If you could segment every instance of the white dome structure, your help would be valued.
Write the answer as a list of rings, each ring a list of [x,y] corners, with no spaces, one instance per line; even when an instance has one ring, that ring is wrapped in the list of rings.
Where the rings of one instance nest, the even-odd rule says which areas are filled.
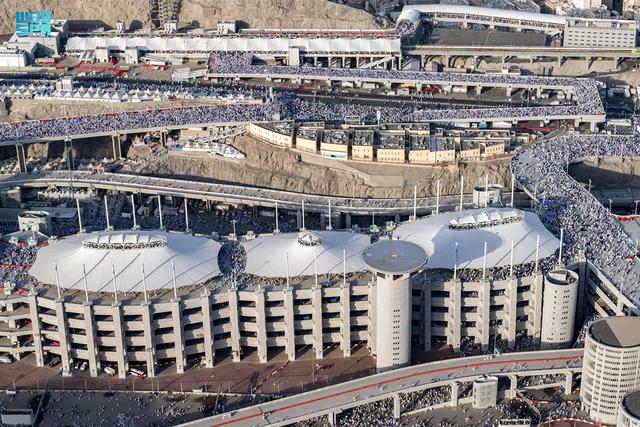
[[[303,231],[298,233],[287,233],[268,235],[263,235],[243,243],[247,256],[245,272],[254,275],[264,277],[287,277],[287,255],[290,276],[309,276],[315,273],[315,260],[317,255],[317,274],[343,273],[343,249],[345,252],[347,273],[364,270],[365,266],[362,257],[362,252],[370,243],[370,238],[365,235],[339,231]]]
[[[509,266],[511,253],[511,241],[514,245],[514,264],[522,264],[535,261],[537,241],[539,237],[538,256],[544,258],[553,255],[559,247],[559,242],[543,225],[536,214],[511,208],[488,208],[444,213],[400,225],[394,233],[394,237],[416,243],[424,249],[428,257],[427,268],[453,269],[456,263],[455,244],[458,243],[457,256],[457,267],[461,268],[482,269],[483,263],[485,241],[487,244],[487,268]]]
[[[221,274],[218,263],[218,255],[221,245],[216,241],[202,237],[195,237],[187,234],[156,231],[113,231],[84,234],[79,234],[65,238],[41,249],[29,273],[39,281],[48,284],[56,284],[55,262],[57,266],[60,287],[70,289],[84,289],[84,283],[82,265],[86,268],[88,290],[92,292],[110,292],[114,291],[112,271],[115,268],[117,291],[128,292],[143,291],[142,276],[142,266],[144,266],[147,290],[173,288],[173,279],[172,264],[175,268],[176,286],[180,287],[202,283]]]

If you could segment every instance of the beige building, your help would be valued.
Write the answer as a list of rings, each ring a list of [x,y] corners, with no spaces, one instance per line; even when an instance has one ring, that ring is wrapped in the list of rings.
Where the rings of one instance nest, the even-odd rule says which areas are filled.
[[[318,149],[318,142],[319,128],[309,128],[299,127],[296,133],[295,144],[297,149],[308,152],[313,153],[317,153]]]
[[[451,138],[442,136],[423,137],[419,136],[412,136],[410,142],[409,163],[422,164],[429,164],[455,161],[455,146]]]
[[[505,141],[490,140],[481,143],[483,154],[483,158],[488,158],[492,157],[499,156],[505,153]]]
[[[460,159],[467,160],[480,159],[481,153],[480,147],[480,143],[474,140],[462,140],[459,144]]]
[[[247,130],[250,135],[256,138],[269,143],[280,146],[289,147],[293,147],[293,125],[289,122],[282,122],[278,123],[263,123],[259,124],[251,123],[247,126]]]
[[[377,149],[377,158],[378,162],[389,163],[405,163],[406,158],[405,137],[404,131],[387,131],[379,133],[379,141]]]
[[[353,134],[352,145],[351,149],[352,149],[351,157],[353,160],[364,161],[373,161],[374,155],[374,132],[371,130],[355,130]]]
[[[345,160],[348,158],[348,135],[346,131],[342,130],[324,130],[322,140],[320,146],[320,152],[323,157]]]

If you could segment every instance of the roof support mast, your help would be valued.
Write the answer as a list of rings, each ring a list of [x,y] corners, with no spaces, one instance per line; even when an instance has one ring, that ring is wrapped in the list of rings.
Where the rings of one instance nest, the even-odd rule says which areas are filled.
[[[110,222],[109,211],[108,204],[108,200],[107,195],[104,195],[105,210],[106,218],[106,223],[107,229],[108,231],[112,229]]]
[[[57,261],[54,261],[54,265],[55,277],[56,282],[57,294],[58,300],[62,300],[60,284],[59,280],[59,276],[57,264]]]
[[[164,229],[163,221],[162,208],[162,200],[160,195],[157,196],[158,202],[158,207],[159,217],[160,229]]]
[[[85,296],[85,301],[89,303],[88,285],[86,270],[85,264],[82,264],[83,280],[84,284]]]
[[[82,222],[81,212],[79,200],[80,199],[76,198],[76,203],[78,219],[79,227],[79,234],[85,233],[83,232],[86,230],[84,230]]]
[[[144,264],[141,265],[142,277],[142,281],[144,297],[145,303],[148,303],[148,299],[146,283],[146,278]]]

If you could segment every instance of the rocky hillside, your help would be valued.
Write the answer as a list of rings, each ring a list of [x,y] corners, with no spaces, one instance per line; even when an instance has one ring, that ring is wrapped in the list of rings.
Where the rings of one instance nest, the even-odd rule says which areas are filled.
[[[181,26],[193,24],[205,28],[214,28],[219,20],[237,20],[242,27],[276,29],[280,28],[297,29],[301,28],[318,29],[359,29],[376,28],[372,16],[364,11],[324,0],[181,0],[179,7],[179,22]],[[0,4],[0,34],[10,33],[14,31],[15,12],[21,10],[53,10],[55,18],[76,21],[71,23],[74,27],[104,26],[114,27],[117,21],[123,20],[128,27],[139,28],[150,27],[150,2],[146,0],[1,0]]]

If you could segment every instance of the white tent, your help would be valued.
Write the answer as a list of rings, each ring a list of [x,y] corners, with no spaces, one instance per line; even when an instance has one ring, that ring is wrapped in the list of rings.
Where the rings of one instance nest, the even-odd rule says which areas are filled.
[[[453,269],[456,259],[454,244],[458,243],[457,260],[458,268],[483,268],[484,244],[487,243],[487,268],[502,267],[510,264],[511,240],[514,244],[514,265],[535,261],[537,239],[539,236],[539,259],[553,255],[559,249],[559,241],[543,225],[536,214],[513,209],[504,209],[488,208],[444,213],[400,225],[394,232],[393,237],[416,243],[424,249],[428,256],[427,267]]]
[[[245,271],[250,274],[265,277],[287,277],[287,256],[290,276],[310,276],[314,274],[315,268],[314,264],[317,255],[317,266],[318,274],[343,273],[343,250],[345,251],[347,272],[351,272],[364,270],[365,266],[362,257],[362,251],[371,244],[369,236],[349,232],[335,231],[326,231],[312,232],[308,231],[297,233],[286,233],[274,235],[263,235],[243,243],[247,256],[246,267]]]
[[[147,290],[173,287],[172,272],[172,262],[175,266],[176,283],[178,287],[202,283],[221,274],[218,264],[218,254],[221,245],[216,241],[202,237],[195,237],[186,234],[155,231],[114,231],[74,235],[51,244],[39,250],[36,260],[29,273],[41,282],[54,285],[56,281],[54,263],[57,264],[60,287],[84,290],[82,265],[85,265],[89,291],[113,292],[112,268],[115,268],[117,289],[125,292],[142,291],[142,266],[144,263]]]

